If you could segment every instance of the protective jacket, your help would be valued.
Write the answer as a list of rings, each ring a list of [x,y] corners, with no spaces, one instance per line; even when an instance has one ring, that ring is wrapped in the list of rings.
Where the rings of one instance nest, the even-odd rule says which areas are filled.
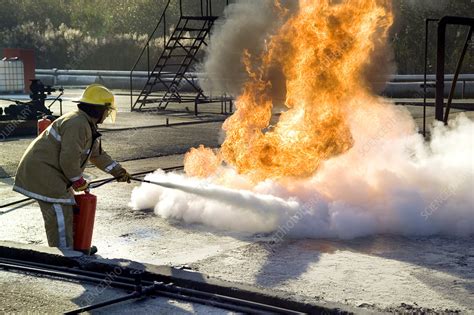
[[[116,177],[123,172],[123,168],[102,150],[99,139],[101,135],[97,131],[96,126],[91,117],[81,110],[76,110],[60,117],[30,144],[23,156],[18,167],[13,190],[34,199],[50,203],[75,204],[73,193],[70,188],[73,182],[81,178],[88,160],[102,170],[111,174]]]

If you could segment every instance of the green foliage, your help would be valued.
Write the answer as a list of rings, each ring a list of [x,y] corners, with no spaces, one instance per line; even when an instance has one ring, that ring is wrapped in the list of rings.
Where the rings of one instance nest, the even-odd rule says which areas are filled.
[[[42,68],[99,69],[121,70],[130,69],[147,40],[149,34],[154,28],[162,12],[167,0],[136,0],[132,1],[114,0],[0,0],[0,25],[3,30],[0,34],[0,47],[32,48],[36,51],[37,67]],[[163,46],[163,38],[159,36],[151,42],[150,48],[154,56]],[[167,18],[178,17],[179,8],[176,4],[169,7],[170,13]],[[162,34],[164,30],[160,29],[156,35]],[[168,22],[169,28],[173,20]]]
[[[130,68],[130,61],[136,59],[137,52],[145,45],[148,35],[126,34],[116,34],[105,37],[93,37],[77,29],[71,28],[62,23],[58,27],[54,27],[50,21],[46,21],[45,25],[43,29],[33,22],[26,23],[16,27],[4,34],[3,41],[12,47],[25,48],[34,48],[36,52],[36,56],[40,68],[96,69],[101,70],[120,70]],[[151,47],[157,52],[164,44],[159,39],[151,42]]]
[[[35,48],[37,56],[37,67],[42,68],[111,69],[128,70],[134,63],[148,36],[154,28],[168,0],[0,0],[0,49],[6,47]],[[423,73],[424,29],[424,18],[438,18],[445,15],[474,16],[474,5],[471,0],[392,0],[396,18],[392,33],[392,44],[394,48],[398,73]],[[467,28],[449,26],[447,34],[447,59],[446,72],[453,72],[467,33]],[[433,73],[435,69],[436,28],[434,23],[430,29],[429,72]],[[168,33],[179,16],[179,0],[173,0],[168,10],[166,29]],[[201,13],[200,0],[183,0],[183,10],[185,15],[196,15]],[[474,73],[474,63],[473,44],[465,58],[463,72]],[[162,25],[157,31],[158,39],[151,44],[152,55],[156,55],[163,45],[161,36],[164,30]],[[222,11],[223,0],[213,0],[214,11]]]

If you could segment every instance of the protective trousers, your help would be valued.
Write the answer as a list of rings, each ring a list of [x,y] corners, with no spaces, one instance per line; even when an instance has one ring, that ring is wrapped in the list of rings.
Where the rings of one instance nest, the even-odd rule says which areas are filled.
[[[49,203],[41,201],[38,201],[43,216],[48,243],[49,247],[56,247],[64,249],[71,249],[73,246],[73,206],[55,203]]]

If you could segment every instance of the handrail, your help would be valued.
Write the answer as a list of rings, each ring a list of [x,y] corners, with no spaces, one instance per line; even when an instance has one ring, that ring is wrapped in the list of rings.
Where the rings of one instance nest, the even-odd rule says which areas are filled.
[[[445,73],[446,37],[446,31],[447,25],[453,24],[456,25],[465,25],[474,28],[474,18],[449,16],[442,17],[438,23],[437,46],[437,58],[436,77],[435,108],[435,119],[444,122],[448,118],[444,114],[444,83],[445,79],[444,77]],[[459,74],[460,66],[458,66],[453,80],[457,80],[457,74]],[[465,52],[462,53],[460,60],[461,64]],[[456,82],[452,83],[456,85]]]
[[[447,124],[448,122],[449,115],[450,109],[454,95],[456,86],[457,84],[458,78],[464,59],[466,53],[470,42],[472,37],[472,34],[474,30],[474,25],[471,25],[462,51],[459,59],[458,62],[453,80],[447,102],[445,110],[444,123]]]
[[[150,80],[150,47],[150,43],[159,27],[163,22],[163,44],[165,49],[167,43],[166,38],[167,34],[166,25],[166,14],[172,0],[168,0],[161,16],[153,31],[149,36],[147,41],[140,53],[137,59],[131,69],[129,74],[130,98],[130,108],[132,112],[138,101],[137,99],[134,104],[133,96],[134,98],[133,79],[133,73],[137,71],[137,67],[144,56],[146,50],[146,63],[148,80]],[[201,16],[212,16],[212,0],[200,0]],[[179,12],[180,16],[179,21],[185,16],[183,10],[183,0],[179,0],[178,5]],[[229,0],[225,0],[226,5],[229,5]],[[142,94],[140,93],[138,97],[140,98]],[[203,5],[206,7],[204,11]],[[154,67],[152,70],[151,71],[154,71]]]
[[[131,111],[133,108],[133,73],[136,69],[137,66],[141,60],[142,57],[146,49],[147,53],[147,70],[149,74],[149,45],[162,21],[165,21],[165,16],[171,0],[168,0],[168,1],[162,14],[153,31],[149,36],[147,41],[140,53],[139,56],[130,71],[130,101]],[[164,35],[164,43],[166,39],[166,32],[165,30],[163,37]]]
[[[439,20],[440,19],[428,18],[426,19],[425,20],[425,36],[424,41],[425,39],[424,52],[424,67],[423,88],[424,95],[423,97],[424,101],[423,102],[423,129],[422,133],[425,138],[426,136],[426,122],[427,90],[427,80],[428,58],[428,48],[429,30],[429,26],[431,22],[435,22]]]

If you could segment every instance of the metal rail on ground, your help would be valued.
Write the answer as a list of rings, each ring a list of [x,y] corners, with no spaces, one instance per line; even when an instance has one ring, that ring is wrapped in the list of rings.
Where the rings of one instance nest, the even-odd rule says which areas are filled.
[[[230,296],[182,287],[171,283],[146,281],[141,279],[142,270],[138,270],[129,276],[117,276],[113,280],[107,279],[107,274],[105,273],[87,271],[73,268],[49,265],[5,258],[0,258],[0,268],[7,271],[11,271],[22,272],[35,275],[41,275],[51,277],[55,279],[65,279],[83,282],[102,284],[105,280],[113,288],[129,290],[134,292],[115,299],[103,301],[99,303],[80,307],[64,314],[77,314],[130,300],[148,296],[161,296],[193,303],[201,304],[237,312],[257,314],[304,314],[301,311],[249,300],[242,299]]]

